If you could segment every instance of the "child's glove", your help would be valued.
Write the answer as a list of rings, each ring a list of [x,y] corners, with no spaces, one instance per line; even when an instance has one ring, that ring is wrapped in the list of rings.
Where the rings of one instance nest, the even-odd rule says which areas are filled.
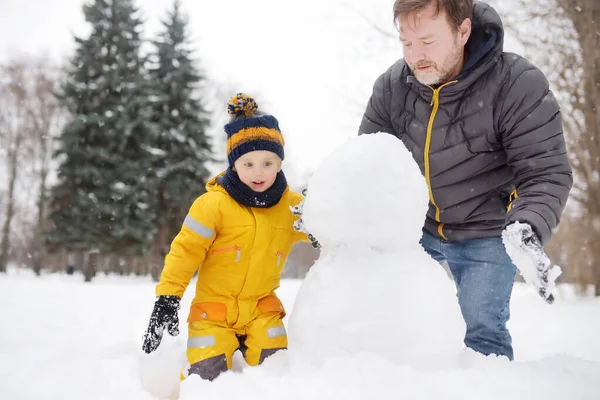
[[[294,223],[293,227],[297,231],[301,232],[306,233],[311,244],[315,248],[320,248],[321,246],[320,244],[312,234],[306,231],[302,218],[303,207],[304,205],[304,199],[300,203],[295,206],[291,206],[290,208],[293,214],[294,215],[299,217]],[[302,189],[302,195],[306,197],[307,192],[307,188]]]
[[[180,298],[177,296],[158,296],[155,303],[153,311],[151,315],[149,325],[143,339],[143,343],[142,350],[148,354],[157,349],[161,342],[165,327],[171,336],[177,336],[179,333],[179,321],[177,312],[180,307]]]
[[[552,292],[555,285],[555,281],[560,275],[562,271],[559,266],[552,266],[551,263],[544,250],[539,239],[529,224],[525,223],[514,222],[506,227],[502,233],[503,242],[506,250],[512,261],[519,270],[526,282],[533,284],[539,294],[547,303],[551,304],[555,301]]]

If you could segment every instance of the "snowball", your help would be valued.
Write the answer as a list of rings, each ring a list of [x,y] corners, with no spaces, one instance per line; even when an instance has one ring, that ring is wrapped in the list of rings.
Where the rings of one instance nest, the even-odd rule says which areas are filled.
[[[394,136],[384,133],[363,135],[351,139],[325,159],[308,182],[308,192],[304,207],[303,219],[307,230],[313,234],[323,245],[337,245],[347,243],[360,243],[379,249],[397,249],[406,245],[412,246],[419,240],[428,205],[428,191],[425,180],[416,163],[401,141]]]

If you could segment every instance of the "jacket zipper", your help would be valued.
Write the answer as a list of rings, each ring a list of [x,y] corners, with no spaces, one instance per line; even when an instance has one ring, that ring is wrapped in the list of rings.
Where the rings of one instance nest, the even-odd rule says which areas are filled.
[[[276,254],[277,258],[277,262],[276,266],[279,267],[281,264],[281,259],[283,255],[285,258],[285,255],[279,251],[278,250]]]
[[[445,241],[447,238],[443,232],[444,223],[440,223],[440,210],[435,201],[431,185],[430,176],[429,154],[430,150],[432,131],[435,118],[439,108],[439,95],[440,91],[443,87],[457,82],[458,81],[451,81],[442,85],[436,89],[430,86],[428,86],[433,92],[432,99],[430,104],[433,108],[429,119],[424,151],[424,158],[425,176],[429,191],[430,202],[433,204],[436,210],[435,219],[439,224],[438,227],[438,233]]]
[[[515,189],[510,193],[509,200],[509,204],[507,208],[507,212],[510,212],[512,208],[512,204],[514,200],[515,200],[519,197],[517,191],[517,189]]]
[[[235,245],[233,246],[226,247],[224,248],[216,249],[212,251],[212,254],[214,254],[235,250],[237,251],[236,256],[235,262],[239,262],[239,261],[241,257],[241,249],[239,246]]]

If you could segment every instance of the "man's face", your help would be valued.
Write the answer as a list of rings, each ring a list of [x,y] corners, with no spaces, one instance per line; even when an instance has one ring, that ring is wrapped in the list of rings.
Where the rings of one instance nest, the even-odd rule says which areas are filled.
[[[400,39],[403,45],[404,58],[415,76],[420,82],[426,85],[436,85],[445,83],[456,77],[461,71],[464,60],[464,48],[471,31],[471,23],[470,19],[465,19],[457,31],[453,30],[444,11],[435,16],[435,8],[432,4],[427,7],[419,12],[400,17],[399,22]]]
[[[263,192],[270,188],[276,180],[277,174],[281,169],[282,160],[273,152],[260,150],[247,153],[237,159],[234,164],[234,168],[242,182],[256,192]]]

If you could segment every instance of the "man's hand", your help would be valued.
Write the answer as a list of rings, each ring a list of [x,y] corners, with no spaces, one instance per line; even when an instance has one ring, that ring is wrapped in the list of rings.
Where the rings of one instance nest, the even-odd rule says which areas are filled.
[[[143,344],[142,348],[144,352],[149,353],[156,350],[160,344],[163,336],[163,332],[166,328],[171,336],[177,336],[179,333],[179,321],[177,312],[180,306],[180,298],[176,296],[158,296],[152,313],[150,319],[149,325],[143,339]]]
[[[306,233],[311,244],[315,248],[320,248],[321,246],[320,244],[312,234],[306,231],[302,218],[303,209],[304,203],[304,199],[300,203],[295,206],[291,206],[290,209],[294,215],[300,217],[294,222],[293,226],[296,231]],[[302,195],[306,197],[307,192],[307,188],[302,189]]]
[[[562,272],[559,266],[552,265],[543,248],[539,239],[529,224],[525,223],[514,222],[506,227],[502,233],[502,237],[505,248],[512,261],[518,269],[527,283],[533,284],[539,294],[547,303],[551,304],[555,301],[552,292],[555,285],[555,280],[559,277]]]

